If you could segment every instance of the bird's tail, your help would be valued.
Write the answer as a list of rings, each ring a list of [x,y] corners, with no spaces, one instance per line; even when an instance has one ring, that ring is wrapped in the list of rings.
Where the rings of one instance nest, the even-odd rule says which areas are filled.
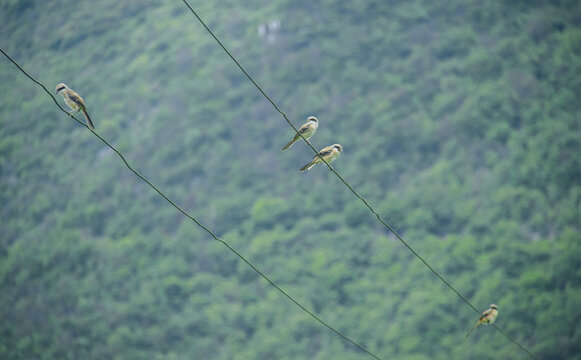
[[[470,335],[473,330],[480,325],[480,322],[477,322],[469,331],[466,335],[466,338]]]
[[[94,130],[95,128],[86,110],[86,109],[83,108],[81,109],[86,119],[87,123],[87,124],[91,130]]]
[[[290,142],[285,145],[285,146],[280,150],[285,151],[291,147],[298,139],[297,138],[293,138]]]
[[[314,160],[300,168],[299,171],[299,172],[303,173],[302,172],[310,170],[316,163],[316,159]]]

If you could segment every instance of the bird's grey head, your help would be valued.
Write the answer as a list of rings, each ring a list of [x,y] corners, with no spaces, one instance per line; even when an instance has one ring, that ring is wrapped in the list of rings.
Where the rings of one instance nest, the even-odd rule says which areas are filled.
[[[334,148],[338,151],[341,152],[343,149],[341,145],[339,144],[334,144],[333,147]]]
[[[56,93],[58,93],[62,90],[66,89],[67,87],[67,85],[63,83],[59,83],[56,87]]]
[[[314,116],[309,116],[307,120],[307,121],[311,122],[310,121],[317,123],[318,123],[318,119]]]
[[[490,307],[491,308],[495,310],[498,310],[498,306],[495,304],[491,304]]]

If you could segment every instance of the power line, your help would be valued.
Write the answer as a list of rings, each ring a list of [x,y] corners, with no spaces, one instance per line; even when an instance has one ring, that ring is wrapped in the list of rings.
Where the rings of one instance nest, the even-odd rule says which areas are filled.
[[[519,347],[525,352],[532,358],[538,360],[539,360],[535,355],[522,345],[515,339],[510,335],[503,330],[503,329],[499,327],[495,324],[493,324],[494,327],[506,337],[509,339]]]
[[[192,13],[208,32],[235,63],[238,67],[262,94],[284,118],[289,125],[294,129],[315,153],[354,195],[365,204],[366,207],[376,216],[377,220],[393,233],[400,241],[406,247],[422,262],[450,289],[471,308],[480,315],[480,312],[472,303],[457,290],[424,259],[384,220],[381,217],[377,211],[361,196],[357,192],[353,187],[346,182],[340,174],[336,172],[334,168],[321,157],[316,149],[298,130],[290,121],[285,114],[257,83],[242,66],[211,30],[186,0],[182,0]],[[493,326],[533,358],[537,359],[535,355],[528,350],[496,325]]]
[[[282,294],[301,309],[320,323],[341,337],[369,355],[378,360],[383,360],[369,350],[329,324],[320,318],[288,294],[248,260],[226,242],[218,237],[209,229],[191,215],[176,204],[154,185],[130,165],[120,151],[119,151],[106,140],[97,133],[93,131],[91,132],[119,156],[129,170],[145,182],[174,207],[185,216],[193,221],[200,227],[206,231],[215,240],[221,243],[253,269],[257,273]],[[6,57],[24,74],[30,79],[44,89],[44,90],[53,100],[58,107],[69,116],[90,130],[86,123],[81,121],[61,107],[54,96],[45,86],[30,75],[0,47],[0,51]]]

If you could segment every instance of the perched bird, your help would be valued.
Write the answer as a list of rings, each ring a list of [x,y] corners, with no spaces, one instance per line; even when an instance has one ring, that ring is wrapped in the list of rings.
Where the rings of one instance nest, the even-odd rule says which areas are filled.
[[[321,158],[318,155],[320,155],[329,165],[333,161],[339,156],[341,151],[343,150],[341,144],[333,144],[335,145],[328,146],[319,151],[317,155],[313,156],[313,160],[309,163],[302,167],[298,172],[303,172],[311,169],[315,165],[322,162]]]
[[[309,116],[306,123],[301,126],[298,131],[290,142],[281,149],[284,151],[288,149],[297,141],[302,138],[300,137],[299,132],[305,139],[309,139],[312,135],[313,136],[318,127],[318,119],[314,116]]]
[[[467,334],[466,337],[468,337],[473,330],[480,325],[493,324],[498,314],[498,306],[494,304],[491,304],[489,308],[483,312],[479,318],[476,323],[470,330]]]
[[[81,111],[82,111],[86,119],[88,127],[92,130],[94,130],[94,126],[86,110],[86,107],[84,101],[76,92],[71,89],[64,83],[59,83],[56,87],[56,93],[61,95],[66,103],[68,107],[76,111],[68,114],[73,115]]]

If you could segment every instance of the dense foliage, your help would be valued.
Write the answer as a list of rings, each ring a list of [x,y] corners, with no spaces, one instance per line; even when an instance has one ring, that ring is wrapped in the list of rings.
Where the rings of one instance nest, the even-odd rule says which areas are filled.
[[[297,126],[313,113],[321,123],[311,142],[318,148],[335,143],[343,144],[343,155],[332,165],[379,211],[414,248],[482,311],[493,301],[501,307],[497,324],[542,359],[581,359],[581,110],[581,5],[576,1],[459,1],[222,0],[191,3],[217,35]],[[62,81],[83,96],[99,133],[120,149],[135,167],[185,209],[239,251],[300,302],[384,359],[524,359],[528,356],[492,327],[482,327],[464,339],[477,315],[396,240],[332,173],[320,165],[301,175],[296,170],[310,159],[312,151],[299,142],[286,152],[279,151],[293,134],[291,128],[217,45],[180,1],[125,0],[75,1],[6,0],[0,3],[0,46],[50,89]],[[0,240],[0,359],[367,359],[371,358],[320,325],[261,279],[246,264],[177,211],[127,169],[114,152],[63,113],[42,90],[2,57],[0,66],[0,190],[2,233]]]

